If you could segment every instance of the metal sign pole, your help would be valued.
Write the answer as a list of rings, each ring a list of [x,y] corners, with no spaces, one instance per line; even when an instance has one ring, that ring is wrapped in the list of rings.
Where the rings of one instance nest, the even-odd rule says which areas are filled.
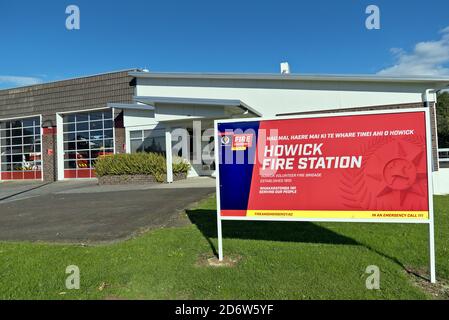
[[[436,283],[436,273],[435,250],[434,223],[434,216],[433,193],[433,181],[432,177],[433,171],[432,143],[431,125],[430,118],[430,109],[426,108],[425,116],[426,120],[426,133],[427,137],[426,146],[427,150],[428,174],[428,192],[429,214],[429,249],[430,275],[430,279],[431,283]]]
[[[222,236],[222,222],[220,217],[218,217],[217,220],[217,225],[218,249],[218,257],[219,261],[223,261],[223,253]]]
[[[433,218],[432,220],[429,224],[429,243],[430,263],[430,280],[432,284],[436,283],[436,274],[435,255],[434,231],[434,227]]]
[[[220,163],[221,159],[220,154],[221,149],[220,149],[220,143],[218,135],[218,124],[215,119],[214,125],[215,139],[214,143],[215,149],[215,157],[216,179],[216,199],[217,221],[217,228],[218,250],[218,257],[219,261],[223,261],[223,252],[222,229],[221,209],[220,200]]]

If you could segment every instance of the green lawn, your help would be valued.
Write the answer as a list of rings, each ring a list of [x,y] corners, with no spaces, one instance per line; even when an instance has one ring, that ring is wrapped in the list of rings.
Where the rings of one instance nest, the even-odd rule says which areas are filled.
[[[197,265],[198,259],[205,255],[212,256],[216,240],[215,199],[211,198],[200,203],[197,209],[188,211],[187,216],[194,224],[183,227],[164,229],[149,232],[137,238],[116,244],[84,247],[77,245],[58,245],[23,243],[0,243],[0,299],[94,299],[117,298],[156,299],[423,299],[432,297],[414,284],[405,268],[426,272],[428,265],[427,225],[407,225],[308,223],[224,222],[224,243],[225,255],[240,256],[242,260],[233,268],[215,268]],[[435,197],[436,216],[437,270],[439,279],[449,279],[449,197]],[[377,265],[381,270],[381,290],[373,291],[365,289],[365,268],[370,265]],[[65,270],[67,265],[78,265],[81,271],[81,290],[67,290],[65,286]]]

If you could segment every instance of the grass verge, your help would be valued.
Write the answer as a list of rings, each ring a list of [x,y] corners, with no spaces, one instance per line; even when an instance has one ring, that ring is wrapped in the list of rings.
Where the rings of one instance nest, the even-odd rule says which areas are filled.
[[[424,299],[445,297],[445,287],[430,286],[421,278],[427,276],[428,262],[428,241],[427,226],[415,225],[248,222],[223,222],[225,255],[240,257],[238,263],[232,267],[209,267],[198,260],[213,256],[216,245],[215,198],[211,197],[201,202],[196,209],[190,210],[186,213],[192,224],[184,227],[154,230],[136,238],[124,242],[101,246],[57,245],[33,243],[0,243],[0,299],[249,299]],[[445,284],[449,278],[449,235],[447,231],[449,224],[449,197],[435,197],[437,257],[438,278]],[[367,290],[365,286],[366,268],[371,265],[377,265],[381,271],[381,290]],[[81,273],[81,288],[77,290],[66,290],[66,267],[70,265],[78,265]]]

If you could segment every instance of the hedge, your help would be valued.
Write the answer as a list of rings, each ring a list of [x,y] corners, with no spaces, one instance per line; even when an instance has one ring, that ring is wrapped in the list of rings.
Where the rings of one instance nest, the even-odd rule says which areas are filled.
[[[96,175],[99,177],[109,175],[150,175],[160,182],[164,181],[164,177],[166,174],[166,161],[163,155],[155,153],[134,153],[132,154],[117,154],[99,157],[95,164]],[[175,158],[173,162],[173,172],[175,175],[180,174],[186,174],[190,168],[190,164],[183,160]]]

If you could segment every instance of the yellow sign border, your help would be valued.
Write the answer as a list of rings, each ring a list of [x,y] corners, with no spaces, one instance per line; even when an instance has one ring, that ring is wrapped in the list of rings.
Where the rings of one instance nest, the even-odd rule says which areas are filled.
[[[341,219],[393,219],[416,220],[429,220],[429,211],[346,211],[304,210],[247,210],[247,217],[281,218],[283,217],[287,218],[316,219],[330,219],[334,218]]]

